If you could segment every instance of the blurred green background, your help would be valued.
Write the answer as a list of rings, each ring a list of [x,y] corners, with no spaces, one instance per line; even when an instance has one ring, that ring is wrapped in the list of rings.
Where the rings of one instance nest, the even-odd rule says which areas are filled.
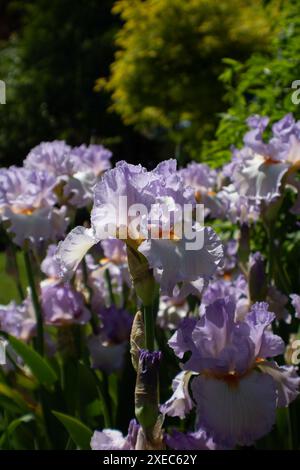
[[[2,0],[0,27],[0,78],[7,83],[7,104],[0,107],[0,158],[3,165],[20,163],[30,148],[44,140],[65,139],[71,144],[94,141],[103,143],[112,149],[116,160],[139,161],[150,167],[162,159],[176,155],[182,162],[192,158],[198,160],[209,159],[218,164],[227,157],[222,144],[214,158],[209,143],[234,104],[234,118],[244,118],[252,109],[249,103],[249,86],[258,88],[278,81],[278,73],[282,79],[278,87],[288,87],[284,80],[295,66],[288,70],[282,57],[282,48],[286,49],[298,63],[299,36],[298,1],[228,0],[88,0],[30,0],[25,2]],[[261,99],[269,105],[267,111],[274,110],[266,89]],[[270,74],[261,73],[263,63],[269,66]],[[231,140],[234,131],[230,130],[227,141]],[[243,76],[246,72],[248,77],[248,88]],[[282,62],[278,70],[277,60]],[[260,101],[258,108],[263,111]]]

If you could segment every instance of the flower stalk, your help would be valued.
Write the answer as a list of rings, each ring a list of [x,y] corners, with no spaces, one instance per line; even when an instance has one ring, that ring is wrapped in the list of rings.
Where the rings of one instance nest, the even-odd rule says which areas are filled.
[[[35,283],[32,267],[32,263],[29,250],[25,249],[24,252],[24,259],[26,271],[28,282],[30,288],[33,306],[37,325],[36,349],[42,356],[44,353],[44,337],[43,318],[42,311]]]

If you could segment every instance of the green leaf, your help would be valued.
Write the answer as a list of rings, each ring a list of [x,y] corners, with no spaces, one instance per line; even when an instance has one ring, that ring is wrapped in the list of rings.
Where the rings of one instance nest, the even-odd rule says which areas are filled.
[[[72,439],[79,448],[83,450],[90,450],[90,443],[93,433],[91,429],[87,427],[87,426],[77,419],[71,416],[61,413],[57,411],[51,411],[56,417],[64,426]]]
[[[39,383],[45,386],[51,386],[57,381],[57,377],[56,373],[46,360],[38,353],[31,347],[23,342],[14,337],[9,335],[8,339],[11,345],[17,354],[21,356],[25,363],[30,368],[33,375],[35,376]]]
[[[0,383],[0,399],[2,395],[23,411],[26,412],[29,410],[29,406],[22,396],[18,391],[11,388],[7,385],[3,383]]]
[[[29,413],[25,415],[20,417],[21,418],[17,418],[10,422],[9,426],[7,427],[6,432],[8,435],[12,435],[15,431],[17,428],[17,427],[23,423],[27,423],[34,420],[35,418],[33,414],[31,413]]]

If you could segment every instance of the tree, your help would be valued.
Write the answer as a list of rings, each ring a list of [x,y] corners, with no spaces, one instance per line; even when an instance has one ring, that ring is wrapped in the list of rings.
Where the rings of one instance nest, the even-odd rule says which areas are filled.
[[[70,144],[89,142],[91,138],[109,137],[125,130],[117,116],[107,115],[108,98],[95,92],[94,87],[96,78],[102,73],[106,74],[114,52],[114,36],[119,26],[119,20],[111,14],[112,0],[63,0],[32,0],[28,2],[13,2],[14,7],[22,18],[22,26],[0,50],[0,78],[6,82],[7,104],[0,107],[0,159],[5,163],[19,162],[31,148],[42,140],[67,139]]]
[[[224,109],[221,99],[224,89],[218,77],[224,68],[221,58],[229,56],[243,61],[252,51],[267,50],[272,32],[272,24],[278,13],[277,2],[272,2],[266,8],[261,0],[246,1],[236,0],[225,1],[213,0],[126,0],[118,0],[114,7],[114,12],[120,15],[124,23],[116,38],[118,48],[109,78],[97,81],[99,89],[103,88],[111,93],[113,102],[112,109],[120,114],[126,124],[131,124],[148,135],[159,137],[163,131],[174,141],[178,143],[185,141],[185,147],[193,157],[198,154],[201,139],[213,131],[216,120],[216,114]]]

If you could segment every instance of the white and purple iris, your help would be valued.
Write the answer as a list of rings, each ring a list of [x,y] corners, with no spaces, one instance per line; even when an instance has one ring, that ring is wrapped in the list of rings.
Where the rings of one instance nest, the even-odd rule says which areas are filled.
[[[296,122],[290,113],[272,126],[272,133],[271,137],[267,143],[263,140],[263,134],[269,122],[268,117],[252,116],[247,120],[250,130],[244,137],[244,141],[245,147],[239,151],[235,151],[234,163],[232,167],[232,181],[239,195],[249,198],[252,204],[259,203],[262,201],[268,203],[273,201],[281,195],[283,185],[288,184],[298,191],[298,186],[293,174],[300,168],[300,123]],[[294,205],[294,212],[298,206]]]
[[[77,227],[71,231],[64,241],[58,246],[58,257],[64,274],[72,273],[90,248],[103,239],[108,227],[113,228],[117,238],[125,225],[126,232],[124,241],[144,255],[160,284],[162,292],[171,296],[176,285],[181,282],[181,290],[187,293],[194,288],[201,290],[222,260],[222,245],[216,233],[210,227],[199,227],[195,225],[194,230],[202,233],[204,241],[203,247],[198,250],[186,250],[186,240],[184,236],[179,240],[174,237],[170,239],[156,238],[149,237],[148,229],[150,222],[148,218],[155,204],[164,200],[176,220],[176,205],[195,204],[194,193],[190,187],[184,188],[183,181],[176,171],[176,161],[170,160],[160,164],[152,171],[148,172],[139,165],[135,166],[120,161],[115,168],[106,172],[95,188],[94,203],[91,215],[91,228]],[[143,204],[147,211],[147,215],[140,213],[137,233],[137,225],[131,223],[137,218],[137,213],[130,215],[120,204],[121,197],[126,197],[126,207],[128,208]],[[158,220],[158,231],[162,220]]]
[[[78,147],[72,147],[68,145],[63,141],[55,141],[51,142],[43,142],[31,150],[24,162],[24,167],[33,170],[40,170],[46,172],[56,179],[56,185],[63,184],[63,200],[69,204],[76,207],[84,207],[92,202],[93,198],[93,189],[99,178],[105,171],[111,167],[110,161],[112,154],[110,151],[101,145],[92,144],[88,146],[84,144]]]
[[[13,236],[14,243],[22,247],[25,241],[29,241],[33,246],[37,246],[42,242],[51,240],[55,241],[63,236],[68,222],[66,215],[66,207],[56,208],[57,199],[54,190],[56,183],[55,177],[44,171],[13,167],[0,170],[0,216],[2,221],[8,223],[8,230]]]
[[[173,384],[174,394],[162,408],[163,413],[183,417],[195,404],[197,417],[196,427],[205,430],[209,436],[222,445],[229,447],[237,445],[249,445],[269,432],[274,424],[276,407],[285,407],[299,395],[300,380],[294,367],[279,366],[272,358],[283,353],[285,344],[280,337],[272,333],[270,326],[275,317],[268,309],[268,305],[263,302],[254,304],[242,322],[235,319],[236,304],[232,298],[226,297],[214,302],[206,307],[205,313],[199,320],[187,317],[168,343],[179,358],[183,359],[185,353],[189,352],[190,357],[182,366],[184,370],[177,379],[177,383]],[[191,379],[192,400],[189,395],[188,384]]]

